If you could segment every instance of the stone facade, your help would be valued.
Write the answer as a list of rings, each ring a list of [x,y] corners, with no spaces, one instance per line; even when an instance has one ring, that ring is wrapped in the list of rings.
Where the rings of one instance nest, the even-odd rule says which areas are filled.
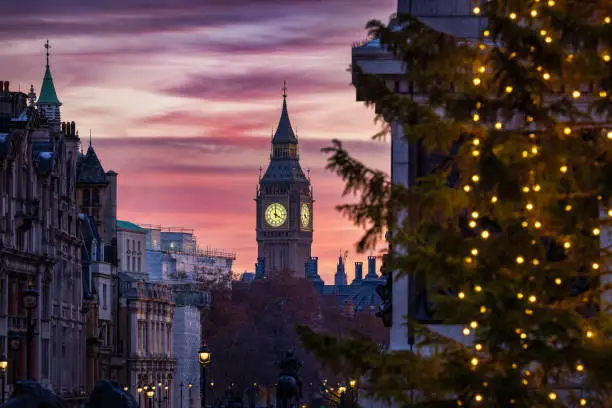
[[[160,397],[168,397],[168,407],[172,408],[172,393],[176,368],[176,361],[172,353],[173,346],[172,333],[172,326],[174,307],[171,290],[165,285],[145,282],[134,278],[126,274],[120,273],[120,292],[119,329],[122,346],[122,357],[126,359],[126,370],[121,375],[119,381],[130,389],[136,399],[140,397],[137,393],[137,386],[156,386],[156,399]]]
[[[9,358],[8,383],[28,377],[37,380],[64,398],[70,404],[79,404],[85,396],[85,316],[83,312],[83,293],[81,263],[81,240],[78,228],[78,211],[75,185],[80,141],[74,123],[60,123],[60,108],[47,59],[46,71],[38,103],[32,85],[29,96],[19,92],[10,92],[8,83],[4,83],[0,96],[0,349]],[[39,293],[37,307],[30,313],[35,335],[27,345],[27,315],[22,303],[22,293],[29,285]]]

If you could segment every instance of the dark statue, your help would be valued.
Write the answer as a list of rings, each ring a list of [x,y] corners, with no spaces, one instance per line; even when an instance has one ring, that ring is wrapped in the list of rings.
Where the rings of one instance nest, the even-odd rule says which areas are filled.
[[[383,255],[383,262],[381,268],[381,273],[386,279],[385,283],[376,286],[376,291],[381,300],[379,310],[376,314],[377,317],[381,318],[385,327],[392,327],[392,301],[393,279],[391,271],[386,271],[385,262],[387,258],[387,255]]]
[[[117,383],[109,381],[101,380],[96,383],[85,405],[86,408],[105,408],[109,407],[116,408],[138,408],[139,405],[135,398],[130,393],[123,390]]]
[[[295,408],[299,406],[299,402],[302,396],[302,385],[298,373],[303,364],[296,356],[295,358],[293,351],[288,351],[284,359],[279,364],[280,374],[276,390],[277,408]]]
[[[32,381],[19,381],[15,383],[12,394],[6,402],[0,406],[2,408],[68,408],[65,402],[50,391],[42,387],[38,382]]]

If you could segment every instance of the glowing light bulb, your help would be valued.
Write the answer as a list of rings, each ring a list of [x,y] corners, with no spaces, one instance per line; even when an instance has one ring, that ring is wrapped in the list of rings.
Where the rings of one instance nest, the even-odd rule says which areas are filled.
[[[485,313],[487,312],[487,309],[484,305],[480,307],[480,313],[484,314]]]
[[[534,155],[538,154],[538,148],[537,146],[533,146],[531,150],[532,154],[534,154]]]
[[[568,135],[572,133],[572,129],[568,127],[566,127],[563,129],[563,133],[566,135]]]
[[[471,186],[469,185],[465,185],[463,188],[465,192],[470,192],[471,190]]]
[[[599,95],[602,99],[603,98],[607,97],[607,92],[605,90],[601,90],[599,93]]]
[[[581,94],[582,93],[578,90],[574,90],[572,93],[572,97],[576,99],[579,98],[580,98]]]
[[[594,333],[590,330],[589,329],[586,333],[586,337],[588,338],[592,338],[594,337]]]
[[[545,80],[549,80],[550,78],[550,74],[548,73],[544,73],[543,75],[543,79]]]
[[[478,13],[479,15],[481,11],[480,7],[477,6],[473,8],[473,13],[478,15]]]
[[[545,41],[548,45],[549,44],[552,42],[552,37],[548,36],[546,38],[545,36]]]
[[[496,122],[495,124],[495,128],[499,130],[500,128],[501,130],[503,126],[501,122]]]
[[[536,18],[538,14],[537,10],[532,10],[530,13],[531,16],[535,18],[535,16]]]
[[[471,217],[475,219],[477,219],[479,217],[479,213],[477,211],[473,211],[471,214]]]
[[[473,220],[469,222],[469,226],[472,228],[475,228],[477,225],[476,221],[473,221]]]
[[[531,189],[527,186],[524,186],[522,189],[522,190],[524,193],[528,193],[530,190]]]
[[[534,258],[532,261],[532,263],[534,266],[538,266],[540,262],[539,261],[539,260]]]
[[[612,217],[612,209],[610,210],[609,210],[607,214],[608,214],[609,217]]]
[[[458,298],[460,299],[464,299],[465,297],[465,293],[463,292],[459,292],[458,294]]]
[[[479,252],[478,249],[474,248],[471,250],[471,254],[474,256],[477,256]]]
[[[492,196],[491,199],[491,203],[496,203],[498,201],[498,197],[496,196]]]
[[[537,229],[541,228],[542,225],[541,222],[537,221],[534,223],[534,227]]]
[[[546,36],[547,32],[545,29],[541,29],[543,30],[540,30],[540,35],[542,36]]]
[[[612,139],[612,131],[608,131],[606,135],[606,136],[608,139]]]
[[[530,139],[535,139],[535,134],[534,133],[530,133],[529,136]]]
[[[471,363],[473,366],[477,366],[479,361],[478,360],[477,358],[473,358],[471,359]]]
[[[480,394],[477,394],[475,397],[475,401],[480,402],[484,399],[483,398]]]
[[[471,257],[466,257],[465,259],[465,263],[470,264],[471,264],[473,260],[472,259]]]
[[[485,37],[489,37],[490,36],[490,32],[489,30],[485,30],[483,33],[484,38]]]
[[[547,4],[548,4],[549,7],[552,7],[557,3],[553,0],[549,0]]]
[[[571,248],[571,243],[569,242],[565,242],[563,246],[564,246],[565,249],[567,249]]]
[[[560,278],[556,278],[555,280],[555,284],[557,285],[561,285],[562,284],[562,280]]]
[[[531,309],[525,309],[525,314],[531,316],[529,315],[533,315],[533,310]]]
[[[565,166],[561,166],[560,169],[561,173],[566,173],[568,169],[568,167],[564,165]]]
[[[532,203],[527,203],[526,205],[526,209],[529,211],[531,211],[534,207]]]
[[[474,175],[472,176],[472,180],[474,183],[478,183],[479,181],[479,177],[478,175]]]
[[[513,87],[511,86],[507,86],[505,89],[506,93],[510,94],[511,93],[513,92]]]
[[[576,366],[576,370],[580,372],[584,371],[584,365],[582,364],[577,364]]]
[[[523,299],[524,297],[523,293],[519,292],[517,295],[518,300],[519,299]]]
[[[522,220],[521,225],[523,228],[527,228],[529,224],[528,223],[527,221],[523,221]]]
[[[556,400],[557,398],[557,394],[553,392],[551,392],[550,394],[549,392],[548,398],[551,400]]]
[[[470,327],[474,329],[476,329],[478,327],[478,323],[476,321],[472,321],[470,324]]]
[[[599,269],[599,264],[597,263],[593,263],[592,265],[592,269],[597,270]]]
[[[533,191],[538,192],[541,190],[541,186],[538,184],[537,184],[533,186]]]
[[[604,18],[604,22],[607,24],[610,24],[611,20],[612,21],[611,17],[608,16]]]
[[[581,398],[580,401],[580,406],[586,406],[587,402],[588,401],[584,398]]]
[[[515,20],[517,18],[517,14],[513,12],[511,13],[510,13],[509,17],[511,18],[509,19]]]
[[[485,230],[486,231],[482,231],[481,236],[484,239],[488,239],[490,235],[490,233],[489,232]]]
[[[477,351],[481,351],[483,347],[482,344],[477,344],[476,343],[475,348]]]
[[[473,115],[473,120],[474,122],[478,122],[480,119],[480,115],[476,113],[476,114]]]
[[[606,62],[610,62],[611,58],[610,54],[606,54],[608,53],[602,55],[602,59]]]
[[[527,158],[529,156],[529,152],[526,150],[525,149],[522,153],[522,157],[525,158]]]
[[[537,299],[535,295],[530,295],[528,299],[529,302],[531,303],[535,303]]]
[[[480,154],[479,150],[474,150],[472,153],[472,154],[474,157],[478,157]]]
[[[570,212],[571,211],[573,207],[572,206],[568,204],[568,205],[565,206],[565,210],[566,212]],[[566,170],[564,171],[567,171],[567,167]],[[563,169],[562,172],[564,172]]]
[[[464,328],[462,332],[464,336],[468,336],[470,333],[470,329],[468,328]]]
[[[523,264],[524,262],[524,258],[522,256],[518,256],[516,259],[516,262],[519,264]]]
[[[481,79],[477,77],[473,79],[473,83],[475,86],[479,86],[481,83]]]
[[[598,236],[600,233],[600,229],[598,228],[593,228],[592,233],[593,231],[593,235]]]
[[[525,333],[521,333],[520,337],[521,339],[525,339],[527,338],[527,334]]]
[[[478,70],[481,73],[485,73],[486,71],[486,67],[484,66],[480,66]]]

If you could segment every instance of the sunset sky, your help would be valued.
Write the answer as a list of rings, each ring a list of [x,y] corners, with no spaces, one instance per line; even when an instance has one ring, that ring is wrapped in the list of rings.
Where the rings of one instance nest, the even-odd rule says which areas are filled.
[[[365,39],[364,25],[372,18],[387,21],[398,0],[53,0],[3,1],[0,28],[2,70],[0,80],[10,80],[12,90],[26,90],[32,82],[38,93],[44,72],[44,39],[51,42],[51,66],[64,120],[75,121],[85,144],[91,128],[94,145],[105,169],[119,172],[118,218],[136,222],[195,228],[200,245],[236,251],[235,272],[253,271],[256,258],[254,198],[259,167],[268,165],[270,136],[280,116],[282,81],[287,80],[289,115],[299,138],[302,168],[311,170],[315,198],[313,255],[319,257],[320,273],[328,283],[332,279],[339,251],[349,250],[349,263],[367,256],[355,254],[354,245],[362,233],[333,208],[343,202],[341,180],[324,169],[326,158],[320,151],[333,137],[343,140],[351,153],[372,166],[389,171],[389,145],[369,140],[376,131],[372,111],[356,101],[348,70],[352,43]]]

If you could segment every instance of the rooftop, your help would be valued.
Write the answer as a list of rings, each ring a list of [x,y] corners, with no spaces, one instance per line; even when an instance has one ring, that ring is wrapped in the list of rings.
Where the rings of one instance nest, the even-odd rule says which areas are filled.
[[[125,230],[127,230],[146,233],[147,231],[146,229],[142,228],[136,224],[133,223],[128,221],[121,220],[117,220],[116,224],[117,228]]]

